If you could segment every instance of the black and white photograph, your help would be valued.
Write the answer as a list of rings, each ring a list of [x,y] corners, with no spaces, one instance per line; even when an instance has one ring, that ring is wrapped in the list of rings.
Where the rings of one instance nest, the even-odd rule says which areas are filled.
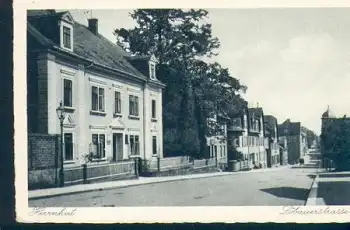
[[[169,8],[89,9],[39,8],[27,9],[22,33],[26,36],[25,58],[26,115],[22,118],[26,128],[25,139],[16,143],[27,150],[25,165],[17,166],[26,171],[26,183],[21,190],[28,190],[28,211],[46,217],[54,214],[46,213],[48,208],[59,208],[57,215],[73,215],[81,208],[168,208],[205,207],[282,207],[279,212],[295,218],[299,208],[315,209],[323,207],[323,214],[328,215],[333,206],[333,212],[350,212],[346,207],[350,202],[350,68],[350,8],[343,7],[203,8],[199,5],[192,8]]]

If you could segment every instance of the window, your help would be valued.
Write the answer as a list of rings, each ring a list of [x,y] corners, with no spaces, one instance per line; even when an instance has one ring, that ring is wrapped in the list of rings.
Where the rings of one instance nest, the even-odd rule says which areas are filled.
[[[152,118],[156,118],[156,101],[154,100],[152,100]]]
[[[226,155],[226,146],[224,145],[223,148],[223,152],[225,158]]]
[[[115,92],[115,114],[121,114],[121,93],[116,91]]]
[[[239,147],[240,146],[240,142],[239,137],[236,139],[235,140],[235,147]]]
[[[215,157],[219,156],[217,155],[218,151],[216,144],[214,148],[215,150]]]
[[[156,78],[156,74],[155,65],[154,64],[150,64],[150,77],[151,79],[155,79]]]
[[[139,116],[138,103],[138,98],[137,96],[129,95],[129,115],[135,116]]]
[[[105,91],[104,93],[104,88],[96,87],[97,86],[92,86],[92,110],[95,111],[104,112],[105,110],[105,104],[104,97]]]
[[[220,147],[220,156],[222,159],[223,155],[223,149],[221,145]]]
[[[130,154],[133,155],[139,155],[139,147],[140,149],[139,142],[139,136],[137,135],[130,135]]]
[[[94,158],[97,159],[101,159],[105,158],[105,134],[92,134],[92,146],[91,153],[92,153]]]
[[[64,87],[64,96],[63,100],[64,102],[63,101],[64,106],[71,107],[72,107],[72,81],[68,79],[64,79],[63,81]]]
[[[73,159],[73,134],[71,133],[65,133],[64,136],[64,161],[72,161]]]
[[[153,155],[157,155],[157,138],[158,137],[154,136],[152,138],[152,151]]]
[[[63,26],[63,46],[66,48],[71,49],[71,29],[65,26]]]

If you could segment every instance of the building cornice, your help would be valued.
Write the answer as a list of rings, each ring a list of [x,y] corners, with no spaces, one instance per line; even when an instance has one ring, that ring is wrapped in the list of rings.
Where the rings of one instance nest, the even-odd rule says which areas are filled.
[[[52,48],[42,49],[38,49],[31,52],[46,52],[53,55],[72,62],[75,63],[76,66],[80,64],[87,65],[83,68],[95,69],[106,73],[114,76],[118,76],[124,78],[128,80],[132,80],[144,83],[148,81],[147,80],[146,78],[142,78],[133,74],[120,70],[110,67],[94,62],[94,61],[71,52],[65,50],[57,46],[53,46]]]

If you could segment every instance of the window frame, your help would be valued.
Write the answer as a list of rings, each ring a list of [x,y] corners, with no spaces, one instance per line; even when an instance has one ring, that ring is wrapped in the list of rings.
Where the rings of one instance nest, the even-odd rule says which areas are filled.
[[[121,91],[117,90],[114,90],[114,115],[122,115],[122,95]],[[119,94],[119,111],[117,111],[117,94]]]
[[[156,78],[156,64],[154,63],[150,63],[149,66],[150,79],[155,80]]]
[[[75,134],[74,132],[69,130],[70,131],[67,131],[63,132],[63,161],[64,165],[66,163],[74,163],[75,151],[75,144],[74,142],[75,138]],[[72,140],[72,159],[66,160],[66,137],[65,139],[66,134],[71,134]]]
[[[140,154],[140,135],[137,133],[131,133],[133,134],[129,134],[129,145],[128,143],[129,147],[128,147],[129,149],[129,155],[136,156],[140,156],[141,152]],[[135,152],[133,152],[133,147],[132,149],[133,145],[132,147],[133,143],[135,146],[135,143],[138,143],[137,153],[139,154],[135,154]],[[136,141],[136,136],[138,140],[138,142],[136,142]]]
[[[61,48],[65,49],[66,50],[73,51],[73,47],[74,45],[73,40],[74,33],[73,26],[67,22],[61,21],[60,24],[60,44]],[[64,43],[64,28],[66,28],[70,30],[70,47],[66,47]]]
[[[234,143],[235,147],[242,147],[240,145],[240,141],[239,137],[234,139]]]
[[[158,144],[157,135],[152,135],[152,154],[153,156],[157,156],[158,154]],[[155,147],[154,145],[155,143]]]
[[[151,102],[151,118],[152,120],[156,120],[157,118],[157,108],[156,99],[152,99]]]
[[[104,132],[92,131],[91,134],[91,148],[92,148],[93,144],[94,146],[93,137],[95,135],[97,135],[97,155],[100,155],[99,151],[101,150],[101,146],[100,145],[101,141],[100,140],[100,136],[103,135],[104,137],[104,150],[103,148],[104,156],[102,157],[95,157],[95,155],[92,155],[92,160],[95,161],[102,161],[107,159],[106,153],[107,139],[107,134]],[[88,152],[92,153],[92,149],[89,149],[91,150]]]
[[[107,113],[106,106],[106,94],[107,94],[106,90],[106,86],[104,85],[95,84],[91,84],[90,87],[90,102],[91,100],[90,107],[91,113],[100,114],[105,114]],[[93,105],[93,97],[92,99],[93,93],[93,87],[97,88],[97,110],[94,110]],[[100,110],[100,89],[103,89],[104,94],[103,97],[103,111]]]
[[[66,26],[67,25],[63,25],[62,28],[62,32],[63,44],[64,48],[69,49],[73,48],[72,47],[71,38],[72,34],[72,30],[71,28]]]
[[[74,104],[73,102],[74,94],[74,86],[73,88],[74,83],[73,79],[69,77],[68,77],[65,75],[63,75],[62,78],[62,96],[63,106],[66,108],[73,108]],[[70,81],[71,83],[71,96],[70,94],[71,100],[70,98],[71,102],[71,105],[66,105],[65,102],[65,81]]]
[[[139,98],[141,98],[137,95],[133,94],[129,94],[129,117],[132,118],[139,118],[140,116],[140,111],[139,106],[140,108],[140,102]],[[133,103],[134,107],[133,107],[131,103]]]

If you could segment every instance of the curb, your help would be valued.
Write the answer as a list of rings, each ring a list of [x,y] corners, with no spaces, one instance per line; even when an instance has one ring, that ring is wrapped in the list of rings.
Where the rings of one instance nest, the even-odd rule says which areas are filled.
[[[120,188],[125,188],[129,187],[146,185],[158,183],[172,182],[176,181],[187,180],[195,179],[208,178],[223,176],[228,176],[240,174],[252,173],[263,172],[274,171],[285,168],[290,168],[290,166],[286,166],[288,167],[282,167],[272,168],[269,170],[265,170],[261,171],[259,170],[243,171],[235,172],[230,172],[219,174],[204,175],[200,176],[196,176],[196,174],[191,174],[195,177],[191,177],[169,178],[163,178],[159,180],[151,181],[147,181],[139,183],[131,184],[126,184],[112,185],[108,187],[100,188],[88,188],[82,189],[75,191],[70,191],[52,194],[36,195],[32,195],[31,197],[28,193],[28,200],[35,200],[54,197],[69,195],[78,194],[80,193],[91,192],[109,190]]]
[[[310,190],[308,197],[305,203],[305,206],[313,206],[317,205],[317,196],[318,188],[318,184],[319,172],[320,174],[319,170],[317,170],[316,175],[316,177],[315,177],[311,187]]]
[[[54,194],[40,195],[35,195],[31,197],[29,197],[29,200],[35,200],[39,199],[55,197],[69,195],[77,194],[81,193],[99,191],[110,190],[120,188],[124,188],[138,186],[153,184],[158,183],[172,182],[175,181],[186,180],[197,179],[215,177],[233,175],[231,174],[219,174],[217,175],[209,175],[201,177],[178,178],[174,178],[170,179],[165,178],[160,180],[154,181],[148,181],[140,183],[130,184],[120,185],[116,185],[108,187],[100,188],[93,188],[76,191],[71,191]]]

